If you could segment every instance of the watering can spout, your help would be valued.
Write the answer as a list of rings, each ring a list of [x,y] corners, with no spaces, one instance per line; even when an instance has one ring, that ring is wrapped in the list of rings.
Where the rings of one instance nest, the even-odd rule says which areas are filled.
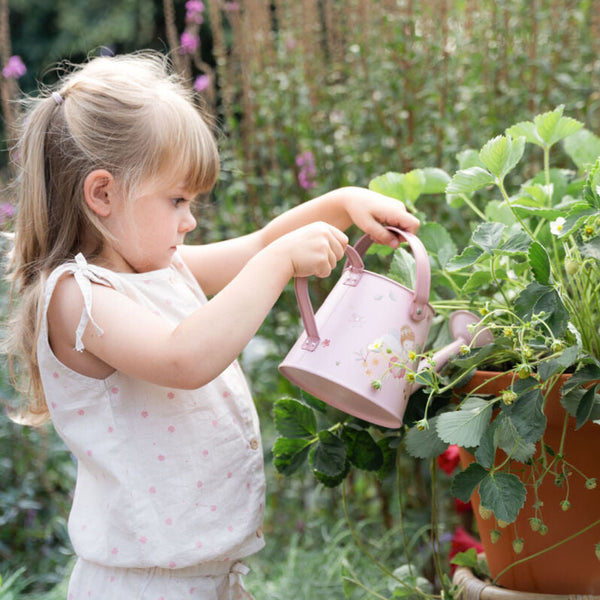
[[[412,385],[409,392],[411,394],[425,385],[423,379],[420,380],[419,374],[428,370],[433,365],[437,373],[440,372],[450,359],[460,353],[462,346],[482,347],[493,342],[493,335],[489,329],[478,327],[480,319],[471,312],[464,310],[459,310],[452,313],[449,323],[449,327],[454,341],[434,353],[431,358],[422,359],[419,364],[415,376],[415,381]]]

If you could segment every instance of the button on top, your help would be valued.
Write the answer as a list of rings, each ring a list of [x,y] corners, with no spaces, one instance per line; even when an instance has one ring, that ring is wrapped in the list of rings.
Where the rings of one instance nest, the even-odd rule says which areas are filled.
[[[259,445],[258,439],[254,438],[250,441],[250,445],[253,450],[254,450],[258,449]]]

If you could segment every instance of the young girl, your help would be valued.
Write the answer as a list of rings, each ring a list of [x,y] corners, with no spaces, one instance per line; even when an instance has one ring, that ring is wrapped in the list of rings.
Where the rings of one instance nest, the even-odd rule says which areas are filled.
[[[49,417],[79,464],[68,530],[78,559],[70,581],[68,599],[217,599],[250,598],[240,579],[248,569],[238,561],[263,547],[264,476],[258,421],[250,394],[236,361],[292,276],[328,276],[348,244],[343,230],[355,223],[380,243],[398,245],[383,223],[415,231],[419,222],[397,201],[357,187],[335,190],[284,213],[255,234],[204,246],[181,245],[196,223],[191,207],[194,197],[213,188],[219,168],[217,148],[209,126],[194,105],[187,88],[171,74],[164,58],[143,52],[137,55],[94,58],[64,78],[59,88],[32,101],[15,155],[20,169],[18,217],[11,266],[14,298],[19,298],[19,312],[12,322],[9,354],[21,358],[20,372],[28,382],[30,403],[22,419],[39,423]]]

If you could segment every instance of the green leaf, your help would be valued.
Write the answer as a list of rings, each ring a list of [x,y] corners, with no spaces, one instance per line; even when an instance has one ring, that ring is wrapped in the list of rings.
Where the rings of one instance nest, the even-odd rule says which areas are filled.
[[[461,405],[459,409],[439,415],[437,426],[438,435],[444,441],[450,444],[457,444],[463,447],[474,447],[478,445],[483,434],[490,420],[492,411],[492,404],[486,400],[476,397],[472,397],[466,399]]]
[[[317,480],[325,486],[331,488],[335,487],[342,483],[348,474],[350,470],[350,461],[346,459],[343,470],[337,475],[331,476],[319,471],[313,470],[313,474]]]
[[[502,181],[506,175],[513,169],[520,160],[523,154],[525,145],[525,137],[513,138],[509,136],[497,136],[486,143],[480,151],[480,158],[490,173],[494,175],[498,180]]]
[[[437,416],[429,419],[429,429],[419,430],[415,427],[411,427],[406,435],[406,450],[412,457],[425,459],[436,457],[447,449],[449,444],[441,440],[437,433],[437,421],[439,417]]]
[[[453,477],[450,491],[453,496],[464,502],[469,502],[473,494],[482,480],[487,477],[488,471],[476,462],[472,462],[467,468]]]
[[[430,258],[437,259],[439,266],[443,269],[450,259],[456,255],[457,249],[455,244],[447,229],[438,223],[424,223],[419,229],[419,238],[425,247]]]
[[[599,386],[598,383],[585,392],[580,401],[576,413],[576,430],[582,427],[587,422],[591,415],[594,405],[596,397],[596,392]]]
[[[460,270],[476,263],[478,259],[482,256],[483,252],[481,248],[474,246],[467,246],[460,255],[456,256],[449,261],[446,266],[446,269],[451,272]]]
[[[307,458],[310,447],[312,443],[310,440],[299,438],[290,438],[280,437],[275,440],[273,448],[273,463],[277,470],[284,475],[288,476],[297,471]]]
[[[594,383],[598,380],[600,380],[600,365],[596,364],[586,364],[579,368],[564,384],[561,389],[561,393],[564,395],[570,392],[571,390],[589,383]]]
[[[528,253],[528,259],[530,268],[536,281],[542,285],[546,285],[549,283],[551,270],[550,269],[550,260],[546,251],[540,243],[536,241],[530,245]]]
[[[449,175],[443,170],[439,168],[428,167],[421,169],[424,177],[424,185],[421,194],[439,194],[444,193],[447,186],[451,179]]]
[[[589,205],[596,209],[600,208],[600,159],[598,159],[590,170],[584,186],[584,198]]]
[[[277,431],[283,436],[291,438],[311,437],[316,434],[316,417],[311,409],[297,400],[289,398],[284,398],[277,401],[274,405],[273,411],[275,424]]]
[[[369,189],[390,197],[395,198],[405,203],[407,197],[404,186],[404,178],[401,173],[393,172],[388,172],[369,181]]]
[[[546,429],[547,419],[543,411],[543,395],[541,390],[536,388],[518,394],[517,398],[513,404],[509,406],[502,406],[502,414],[509,418],[524,442],[533,443],[537,442],[541,437]]]
[[[554,145],[557,142],[569,136],[583,128],[583,123],[569,117],[563,117],[564,105],[560,105],[555,110],[538,115],[533,119],[536,126],[537,133],[547,147]]]
[[[505,226],[500,223],[481,223],[472,234],[471,242],[475,245],[490,253],[497,249],[501,242]]]
[[[567,153],[580,171],[585,171],[589,166],[594,164],[600,155],[600,138],[590,131],[586,129],[581,129],[564,140],[564,148]]]
[[[471,569],[475,569],[478,565],[477,551],[474,547],[466,549],[466,551],[457,553],[453,558],[451,562],[454,565],[466,567]]]
[[[390,266],[389,275],[397,281],[410,289],[414,289],[415,284],[416,268],[414,256],[402,247],[400,247],[394,251],[392,262]]]
[[[365,429],[356,429],[351,426],[347,426],[342,429],[342,439],[346,444],[349,461],[360,469],[371,471],[377,471],[383,464],[383,454],[380,448],[370,434]]]
[[[515,254],[521,254],[527,252],[532,242],[531,238],[523,231],[519,231],[514,234],[501,246],[500,250],[502,253]]]
[[[517,315],[526,320],[530,320],[533,314],[539,314],[542,312],[545,314],[544,319],[552,331],[555,337],[561,337],[565,330],[569,320],[569,315],[563,303],[555,289],[551,286],[547,285],[542,285],[535,281],[523,289],[515,301],[514,308]]]
[[[463,293],[468,293],[487,287],[492,281],[492,273],[488,270],[481,270],[473,272],[467,281],[462,287]]]
[[[457,153],[457,159],[460,170],[464,170],[474,166],[485,168],[485,166],[481,160],[479,156],[479,152],[473,149],[468,149]]]
[[[481,482],[479,486],[479,494],[481,499],[481,503],[484,507],[493,511],[497,519],[510,523],[514,521],[524,504],[526,496],[526,490],[524,485],[516,475],[502,472],[490,472]]]
[[[340,475],[346,468],[347,452],[346,446],[340,438],[327,430],[323,430],[318,433],[319,439],[311,455],[311,465],[314,471],[329,477],[335,477]]]
[[[496,432],[498,447],[513,459],[523,463],[528,461],[535,453],[535,443],[525,441],[510,418],[506,413],[502,413],[498,418],[499,423]]]
[[[498,418],[496,418],[489,425],[482,436],[479,446],[475,452],[475,457],[478,463],[487,469],[491,469],[494,463],[497,446],[496,434],[496,430],[500,422]]]
[[[579,355],[579,347],[576,345],[569,347],[562,351],[560,355],[556,358],[543,361],[538,365],[538,372],[542,380],[544,381],[548,380],[551,376],[560,371],[563,371],[575,363]]]
[[[494,176],[488,171],[480,167],[475,166],[457,172],[452,178],[446,189],[446,194],[469,194],[486,187],[494,183]]]
[[[539,136],[535,124],[530,121],[524,121],[516,124],[506,130],[506,133],[513,138],[524,137],[527,142],[543,147],[543,141]]]

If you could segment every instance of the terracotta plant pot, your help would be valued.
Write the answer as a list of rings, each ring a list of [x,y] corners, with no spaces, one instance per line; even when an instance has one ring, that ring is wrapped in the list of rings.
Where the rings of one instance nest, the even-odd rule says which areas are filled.
[[[532,490],[529,466],[513,461],[510,468],[511,472],[519,476],[527,487],[527,499],[514,524],[501,529],[494,517],[483,519],[479,513],[479,495],[477,491],[473,494],[472,500],[482,542],[492,576],[497,584],[509,589],[526,592],[552,594],[600,594],[600,561],[596,555],[595,549],[600,540],[600,426],[589,421],[575,432],[575,418],[568,416],[560,402],[560,388],[569,376],[565,374],[549,393],[544,412],[548,421],[543,443],[556,451],[559,447],[562,432],[567,418],[567,431],[564,452],[565,459],[574,467],[561,487],[556,485],[552,474],[547,475],[539,488],[538,496],[543,503],[542,516],[548,530],[545,536],[531,530],[530,519],[534,517],[534,495]],[[512,373],[499,378],[497,373],[478,371],[462,392],[471,391],[491,377],[497,377],[478,389],[477,394],[497,394],[511,386]],[[588,489],[578,470],[588,478],[597,478],[599,485],[594,489]],[[473,460],[473,456],[461,448],[461,463],[464,469]],[[524,540],[523,551],[517,555],[512,544],[517,537]],[[501,533],[499,540],[492,544],[490,533],[497,528]],[[496,464],[500,464],[507,456],[499,450],[496,457]],[[566,512],[560,504],[568,497],[570,507]],[[547,551],[529,560],[522,560],[547,549]],[[575,534],[586,528],[590,528],[579,535]]]

